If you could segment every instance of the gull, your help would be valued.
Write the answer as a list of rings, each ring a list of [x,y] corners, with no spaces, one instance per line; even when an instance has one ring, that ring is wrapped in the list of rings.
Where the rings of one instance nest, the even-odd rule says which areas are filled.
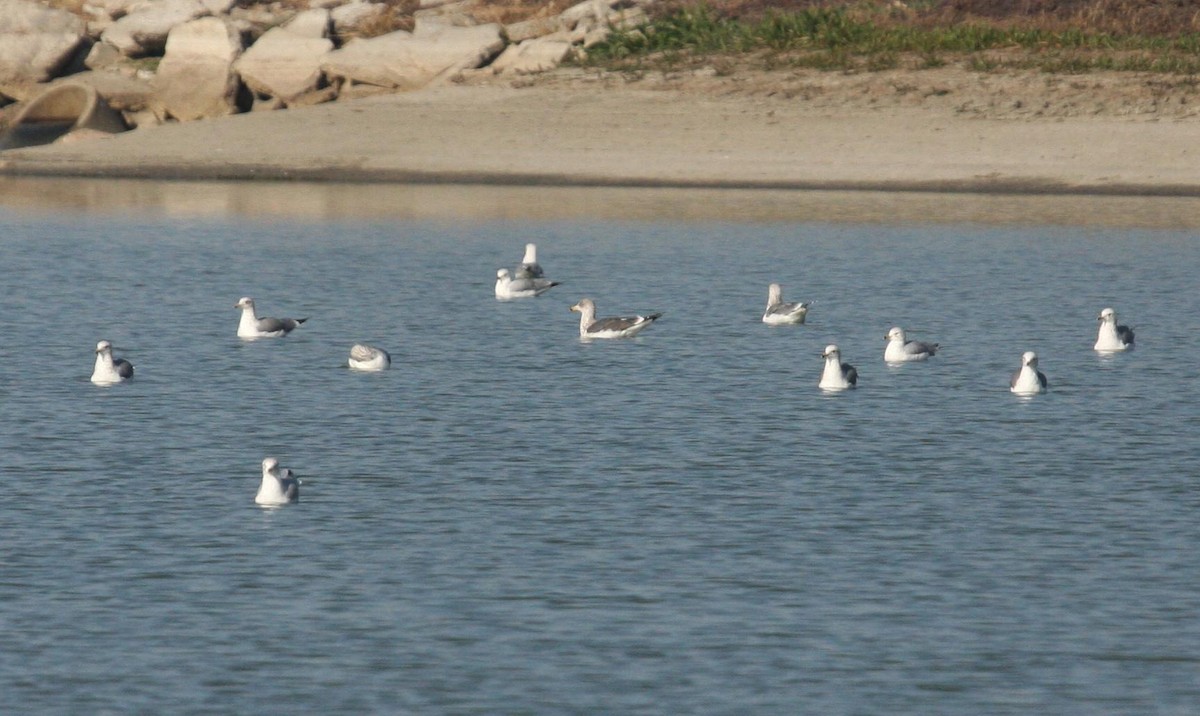
[[[234,306],[243,310],[236,335],[243,338],[279,337],[287,334],[307,320],[307,318],[294,319],[290,318],[259,318],[256,314],[254,300],[249,297],[243,297]]]
[[[134,372],[133,366],[129,361],[122,358],[114,358],[112,354],[114,348],[108,340],[102,340],[96,344],[95,350],[96,358],[91,381],[98,385],[111,385],[132,379]]]
[[[297,502],[299,498],[299,489],[300,481],[295,477],[290,469],[280,467],[277,458],[269,457],[262,460],[262,480],[254,501],[260,505],[280,505]]]
[[[537,248],[535,243],[527,243],[521,265],[516,269],[516,279],[539,279],[544,277],[544,272],[537,259]]]
[[[769,284],[767,306],[762,318],[762,322],[773,325],[794,324],[804,324],[809,304],[810,303],[782,302],[782,292],[780,284],[776,283]]]
[[[1134,343],[1134,331],[1127,325],[1118,325],[1115,311],[1111,308],[1104,308],[1098,316],[1100,323],[1098,337],[1093,349],[1102,352],[1122,351],[1132,347]]]
[[[826,346],[821,355],[825,360],[825,364],[819,384],[819,388],[826,390],[843,390],[855,387],[857,382],[857,372],[854,367],[841,361],[840,351],[837,345],[831,344]]]
[[[586,338],[616,338],[631,337],[643,330],[663,314],[656,313],[626,317],[611,317],[599,319],[595,318],[596,309],[594,301],[589,298],[585,298],[569,308],[570,311],[580,313],[580,336]]]
[[[1038,360],[1036,353],[1029,351],[1022,354],[1022,367],[1013,374],[1010,380],[1010,391],[1020,395],[1033,395],[1045,392],[1047,388],[1047,380],[1045,375],[1037,370]]]
[[[351,347],[348,364],[351,369],[367,372],[373,372],[385,370],[390,366],[391,360],[390,355],[384,350],[365,344],[356,344]]]
[[[899,327],[892,327],[884,337],[888,342],[883,358],[887,362],[897,362],[920,361],[935,355],[939,347],[937,343],[929,343],[918,341],[908,341],[904,330]]]
[[[495,294],[498,299],[506,299],[534,297],[546,292],[551,288],[561,283],[543,278],[512,278],[508,269],[502,268],[497,271],[497,280],[495,286]]]

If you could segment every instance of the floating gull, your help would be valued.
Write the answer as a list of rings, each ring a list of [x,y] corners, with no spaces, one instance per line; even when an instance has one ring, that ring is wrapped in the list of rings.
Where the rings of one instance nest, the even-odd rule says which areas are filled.
[[[348,364],[351,369],[368,372],[382,371],[388,368],[391,362],[390,355],[384,350],[365,344],[355,344],[350,351]]]
[[[821,355],[825,360],[825,364],[819,384],[819,388],[826,390],[843,390],[855,387],[857,382],[857,372],[854,367],[841,361],[838,345],[830,344],[824,350]]]
[[[1099,315],[1100,326],[1097,340],[1094,346],[1094,350],[1104,352],[1122,351],[1132,347],[1134,343],[1134,332],[1129,326],[1117,324],[1117,317],[1113,308],[1104,308]]]
[[[535,243],[527,243],[525,247],[525,253],[521,265],[517,268],[515,276],[518,279],[537,279],[544,278],[544,272],[537,259],[537,249]]]
[[[1022,395],[1032,395],[1045,392],[1047,385],[1046,375],[1037,370],[1038,360],[1036,353],[1029,351],[1022,354],[1022,367],[1011,376],[1010,383],[1010,390],[1014,393]]]
[[[285,335],[306,321],[307,318],[294,319],[290,318],[260,318],[256,315],[254,300],[249,297],[243,297],[235,304],[235,308],[242,308],[242,313],[237,333],[242,338],[280,337]]]
[[[551,288],[561,283],[543,278],[512,278],[508,269],[502,268],[497,271],[497,280],[495,286],[495,294],[498,299],[508,299],[534,297],[546,292]]]
[[[580,313],[580,336],[586,338],[616,338],[631,337],[647,327],[663,314],[655,313],[643,316],[595,318],[596,307],[591,298],[585,298],[569,308],[570,311]]]
[[[762,318],[763,323],[775,325],[792,324],[804,324],[809,303],[788,302],[782,302],[782,291],[779,283],[770,283],[767,306]]]
[[[113,385],[133,378],[134,368],[130,362],[121,358],[114,359],[112,352],[114,348],[108,340],[101,340],[96,346],[95,350],[96,358],[91,381],[98,385]]]
[[[896,362],[919,361],[924,360],[936,354],[940,344],[906,340],[906,335],[903,329],[899,327],[892,327],[884,338],[888,341],[884,356],[885,362]]]
[[[255,499],[256,503],[262,505],[280,505],[297,502],[299,498],[299,489],[300,481],[294,477],[290,469],[280,467],[277,458],[269,457],[262,460],[262,480]]]

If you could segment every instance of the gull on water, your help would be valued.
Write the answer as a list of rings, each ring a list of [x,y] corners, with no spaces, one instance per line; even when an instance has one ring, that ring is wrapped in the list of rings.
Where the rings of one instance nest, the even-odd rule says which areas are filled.
[[[883,358],[887,362],[897,362],[920,361],[935,355],[939,347],[938,343],[929,343],[918,341],[908,341],[904,330],[899,327],[893,327],[883,338],[888,341]]]
[[[788,302],[782,302],[782,290],[780,284],[776,283],[769,284],[767,306],[762,318],[762,322],[773,325],[796,324],[804,324],[810,303]]]
[[[1118,325],[1115,311],[1111,308],[1104,308],[1098,316],[1100,323],[1098,337],[1093,349],[1102,352],[1122,351],[1132,347],[1134,343],[1134,331],[1127,325]]]
[[[122,358],[114,358],[112,352],[114,348],[108,340],[101,340],[96,346],[95,351],[96,357],[93,372],[91,376],[91,382],[100,385],[111,385],[132,379],[134,372],[133,366],[129,361]]]
[[[521,265],[517,269],[514,276],[518,279],[537,279],[544,278],[544,272],[537,259],[537,248],[535,243],[527,243]]]
[[[235,304],[235,308],[240,308],[242,312],[238,328],[237,335],[242,338],[255,338],[284,336],[306,321],[307,318],[294,319],[290,318],[259,318],[256,313],[254,300],[249,297],[243,297]]]
[[[391,363],[390,355],[384,350],[365,344],[356,344],[351,347],[348,364],[351,369],[367,372],[381,371],[387,369]]]
[[[512,278],[508,269],[502,268],[497,271],[497,280],[495,286],[495,294],[498,299],[526,298],[538,296],[561,283],[543,278]]]
[[[1047,380],[1045,375],[1037,369],[1038,358],[1035,352],[1029,351],[1022,354],[1022,367],[1012,375],[1010,381],[1010,391],[1020,395],[1033,395],[1045,392],[1047,388]]]
[[[819,384],[819,388],[832,391],[837,390],[843,390],[855,387],[857,382],[857,372],[854,367],[841,361],[840,351],[837,345],[831,344],[826,346],[821,355],[825,361],[823,372]]]
[[[586,338],[616,338],[631,337],[643,330],[660,317],[662,313],[656,313],[626,317],[611,317],[599,319],[595,318],[596,309],[594,301],[589,298],[585,298],[569,308],[570,311],[580,313],[580,336]]]
[[[280,505],[297,502],[299,498],[299,489],[300,481],[295,477],[290,469],[281,467],[277,459],[269,456],[262,461],[262,480],[254,501],[260,505]]]

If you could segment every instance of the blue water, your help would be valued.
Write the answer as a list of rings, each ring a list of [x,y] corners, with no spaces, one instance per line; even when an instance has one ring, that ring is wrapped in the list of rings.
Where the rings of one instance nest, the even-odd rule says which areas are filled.
[[[1017,226],[567,219],[270,221],[0,210],[0,406],[0,536],[0,713],[907,714],[1194,714],[1200,701],[1200,504],[1194,448],[1200,414],[1195,280],[1200,253],[1193,231]],[[548,276],[565,283],[537,300],[498,302],[491,296],[495,268],[516,263],[527,240],[537,241]],[[602,315],[663,310],[664,317],[635,340],[581,343],[569,304],[593,296]],[[303,478],[301,503],[272,511],[254,506],[260,460],[273,454]],[[253,295],[262,314],[311,318],[287,339],[240,342],[234,302]],[[931,362],[891,368],[882,363],[883,335],[892,324],[944,348]],[[1136,351],[1106,358],[1092,352],[1099,309],[1111,305],[1139,334]],[[93,346],[108,338],[138,369],[134,382],[105,389],[89,383]],[[815,301],[804,327],[768,327],[759,322],[769,281],[782,282],[786,299]],[[858,390],[830,396],[817,389],[823,346],[833,341],[860,373]],[[1024,350],[1037,350],[1052,390],[1031,400],[1010,395],[1006,385]],[[392,371],[357,375],[343,366],[356,340],[389,349]]]

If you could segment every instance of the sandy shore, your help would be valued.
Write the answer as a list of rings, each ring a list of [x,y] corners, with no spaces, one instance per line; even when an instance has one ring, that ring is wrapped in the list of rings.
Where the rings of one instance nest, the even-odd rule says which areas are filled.
[[[217,120],[168,125],[51,146],[9,151],[0,155],[0,173],[15,176],[47,175],[203,179],[288,179],[521,185],[943,191],[1200,196],[1200,169],[1194,143],[1198,121],[1192,113],[1127,115],[1114,111],[1015,114],[1010,108],[1028,106],[1020,100],[996,99],[998,91],[963,73],[956,77],[924,73],[919,82],[882,100],[855,86],[841,87],[842,97],[821,88],[804,92],[739,91],[682,85],[563,80],[562,75],[529,83],[473,82],[281,112],[252,113]],[[971,89],[1005,111],[978,111],[979,97],[963,99]],[[873,75],[875,85],[898,87],[895,80]],[[1087,98],[1087,87],[1071,90]],[[825,75],[826,84],[842,81]]]

